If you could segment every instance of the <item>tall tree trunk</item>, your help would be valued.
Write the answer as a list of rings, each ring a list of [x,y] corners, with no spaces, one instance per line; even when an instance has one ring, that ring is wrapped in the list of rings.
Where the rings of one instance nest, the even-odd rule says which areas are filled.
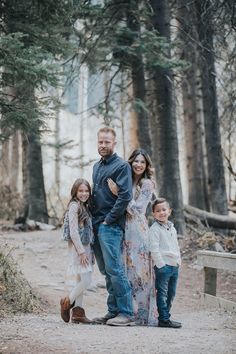
[[[57,196],[60,197],[61,186],[60,169],[60,156],[61,152],[60,145],[60,112],[58,108],[56,108],[55,115],[55,158],[55,167],[54,174],[55,184]]]
[[[26,134],[22,135],[23,164],[23,193],[25,208],[25,217],[29,217],[27,218],[30,219],[42,222],[48,223],[48,216],[43,171],[42,153],[41,148],[40,136],[39,127],[37,128],[35,123],[35,128]],[[26,89],[20,98],[23,100],[27,99],[32,101],[32,105],[35,104],[35,100],[34,93],[33,89]]]
[[[203,129],[201,116],[201,112],[198,108],[199,94],[198,89],[199,76],[197,64],[197,44],[198,38],[196,30],[196,16],[192,2],[187,3],[183,0],[178,0],[178,9],[177,16],[179,24],[178,31],[178,36],[181,42],[181,46],[182,50],[181,57],[189,63],[190,67],[185,70],[182,80],[183,110],[184,108],[184,126],[185,130],[187,163],[188,185],[188,192],[189,190],[188,200],[189,204],[204,210],[208,210],[209,209],[205,175],[205,168],[203,150]]]
[[[22,167],[23,181],[24,217],[38,221],[48,223],[48,216],[44,183],[41,146],[40,142],[39,119],[36,101],[35,98],[35,89],[33,80],[30,73],[29,77],[32,81],[27,81],[24,75],[19,87],[15,82],[11,82],[14,87],[14,95],[21,104],[31,108],[28,112],[29,117],[23,121],[26,126],[28,122],[32,122],[31,130],[27,133],[22,134]],[[7,20],[6,27],[8,33],[14,33],[17,27],[11,15]],[[29,36],[24,36],[24,48],[28,48],[32,45]],[[11,4],[9,9],[11,12]]]
[[[2,145],[1,152],[1,174],[1,183],[4,185],[9,185],[10,183],[9,175],[10,165],[9,161],[10,151],[9,153],[10,147],[10,142],[8,138],[7,140],[3,141],[1,145]]]
[[[143,59],[140,48],[136,49],[136,54],[129,58],[129,60],[131,67],[133,93],[135,101],[135,112],[137,117],[138,127],[138,138],[140,146],[148,152],[150,156],[152,156],[151,141],[150,131],[149,124],[149,118],[147,108],[145,107],[146,103],[146,98],[145,75],[144,68]],[[133,32],[135,36],[139,36],[140,34],[139,4],[139,1],[135,0],[128,0],[129,5],[127,13],[127,27]]]
[[[156,89],[156,116],[152,121],[153,143],[154,159],[157,175],[159,195],[167,198],[173,207],[175,224],[179,233],[184,233],[184,219],[183,208],[182,191],[180,178],[178,145],[177,132],[177,126],[175,110],[173,83],[173,75],[170,69],[158,66],[153,69],[155,89]],[[153,28],[158,31],[161,36],[170,41],[170,20],[168,4],[165,0],[156,1],[152,0],[150,2],[153,12]],[[170,56],[170,50],[167,54]]]
[[[217,103],[217,98],[215,78],[215,63],[213,41],[212,14],[212,2],[208,0],[205,1],[197,0],[195,2],[198,24],[198,34],[200,43],[199,50],[201,55],[200,62],[203,102],[205,133],[208,170],[209,186],[209,193],[211,208],[213,212],[221,214],[227,214],[228,212],[223,160],[221,144],[220,127]]]
[[[15,192],[19,191],[18,183],[19,179],[20,169],[20,152],[21,148],[20,143],[20,135],[19,131],[16,131],[12,137],[11,158],[11,172],[10,176],[11,176],[10,180],[10,184],[13,191]]]
[[[23,173],[23,184],[26,213],[28,218],[37,221],[48,223],[48,217],[46,199],[46,195],[44,186],[44,182],[42,164],[42,154],[41,150],[40,137],[39,133],[31,132],[27,136],[23,136],[23,152],[24,156]]]
[[[19,168],[20,162],[19,133],[20,132],[16,131],[11,138],[9,138],[2,143],[2,153],[0,166],[1,174],[1,184],[9,186],[12,192],[18,192],[19,190],[18,186],[19,174],[20,173]]]
[[[18,132],[14,133],[12,137],[9,137],[7,130],[3,129],[2,132],[5,136],[6,140],[2,142],[2,148],[1,165],[0,163],[1,169],[1,180],[2,184],[10,187],[11,191],[16,191],[17,189],[16,187],[18,175],[18,162],[19,164],[18,157],[19,152],[18,149],[18,141],[17,143]],[[3,84],[3,89],[4,93],[8,98],[9,104],[15,97],[15,89],[4,86],[5,74],[4,70],[2,74]],[[3,118],[5,114],[4,108],[1,112]]]

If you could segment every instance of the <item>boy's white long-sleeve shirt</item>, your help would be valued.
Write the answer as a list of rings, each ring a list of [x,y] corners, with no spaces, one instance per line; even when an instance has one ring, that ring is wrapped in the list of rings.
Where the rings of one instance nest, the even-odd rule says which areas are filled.
[[[168,224],[162,224],[156,221],[155,221],[149,230],[149,249],[151,253],[152,258],[157,268],[161,268],[167,264],[168,265],[176,266],[181,264],[181,260],[180,251],[177,238],[177,233],[172,222],[168,221]]]

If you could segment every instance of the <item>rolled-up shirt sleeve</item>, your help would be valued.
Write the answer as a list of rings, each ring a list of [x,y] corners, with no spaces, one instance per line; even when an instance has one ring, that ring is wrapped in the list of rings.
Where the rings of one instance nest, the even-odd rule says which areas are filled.
[[[77,252],[79,255],[85,252],[84,248],[82,244],[79,232],[78,223],[78,203],[74,202],[71,202],[69,206],[69,220],[70,236],[73,243],[75,247]]]
[[[118,218],[124,213],[128,205],[128,204],[132,198],[132,178],[130,165],[128,163],[124,164],[120,167],[115,181],[118,187],[118,195],[115,203],[111,210],[107,215],[104,221],[108,224],[115,223]]]

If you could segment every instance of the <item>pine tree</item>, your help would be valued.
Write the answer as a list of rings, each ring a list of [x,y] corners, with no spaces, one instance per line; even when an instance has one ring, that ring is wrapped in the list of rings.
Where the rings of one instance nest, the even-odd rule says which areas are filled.
[[[46,222],[48,221],[42,164],[42,159],[40,137],[45,124],[46,110],[49,101],[44,97],[49,85],[56,87],[60,83],[61,67],[61,61],[72,53],[74,46],[68,40],[76,30],[74,26],[76,18],[75,13],[78,9],[70,2],[60,0],[56,2],[52,0],[45,1],[21,0],[2,0],[0,6],[2,23],[0,45],[0,65],[3,71],[2,75],[0,96],[1,112],[0,128],[2,141],[12,135],[17,129],[23,133],[23,159],[24,163],[23,174],[25,205],[27,217]]]

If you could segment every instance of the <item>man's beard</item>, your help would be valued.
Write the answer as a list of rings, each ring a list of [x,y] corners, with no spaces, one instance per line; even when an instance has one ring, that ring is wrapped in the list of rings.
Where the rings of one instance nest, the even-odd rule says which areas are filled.
[[[99,155],[103,157],[104,156],[108,156],[112,154],[113,153],[112,149],[106,149],[108,148],[104,149],[99,149],[98,151]]]

